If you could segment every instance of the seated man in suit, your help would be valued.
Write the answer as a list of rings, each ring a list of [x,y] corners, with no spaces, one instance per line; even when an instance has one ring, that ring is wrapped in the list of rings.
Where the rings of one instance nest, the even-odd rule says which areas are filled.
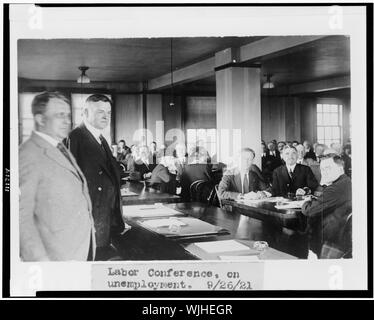
[[[238,164],[237,168],[226,171],[218,187],[218,196],[222,199],[259,199],[271,196],[271,194],[267,184],[261,179],[255,171],[251,170],[255,156],[255,152],[249,148],[243,148],[240,153]]]
[[[119,163],[123,165],[125,170],[127,170],[127,161],[128,157],[127,157],[131,152],[130,148],[127,146],[125,140],[120,140],[118,143],[117,156],[116,158]]]
[[[319,164],[320,162],[320,160],[323,155],[325,150],[327,147],[323,144],[318,143],[315,145],[314,152],[315,150],[316,160]]]
[[[175,194],[176,190],[176,178],[177,170],[175,162],[176,162],[175,158],[171,156],[165,156],[160,159],[160,163],[153,169],[151,177],[149,181],[150,186],[159,190],[166,193]]]
[[[344,168],[345,174],[351,178],[351,170],[352,172],[351,165],[351,144],[348,143],[343,147],[343,151],[342,158],[344,162]]]
[[[155,164],[151,164],[149,160],[150,160],[148,147],[145,145],[139,147],[139,153],[138,158],[134,160],[134,165],[130,173],[130,177],[134,180],[147,180],[151,177],[152,173],[152,171],[156,166]]]
[[[45,92],[35,96],[32,102],[32,112],[35,124],[35,129],[32,133],[30,138],[19,147],[19,185],[20,189],[19,206],[19,220],[20,256],[23,261],[59,261],[76,260],[80,261],[93,260],[95,255],[96,243],[94,223],[92,212],[92,205],[86,180],[74,157],[61,142],[67,136],[71,127],[71,110],[68,99],[58,92]]]
[[[276,148],[276,144],[272,141],[267,144],[268,149],[265,153],[265,156],[262,157],[262,165],[263,175],[267,183],[271,183],[272,178],[272,174],[275,169],[281,165],[282,165],[282,161],[280,153]]]
[[[305,150],[305,154],[304,158],[307,159],[311,159],[316,160],[316,156],[314,151],[312,147],[310,142],[307,140],[305,140],[303,144]]]
[[[211,165],[207,163],[207,154],[196,151],[190,155],[189,154],[188,163],[184,167],[181,176],[180,181],[181,189],[181,197],[187,201],[190,200],[190,187],[192,183],[199,180],[203,181],[208,182],[212,180]]]
[[[300,144],[296,146],[297,153],[298,155],[297,160],[297,164],[300,164],[307,165],[307,163],[305,159],[305,149],[303,145],[301,144]]]
[[[292,147],[286,147],[283,151],[283,158],[285,162],[285,165],[283,165],[274,170],[273,174],[272,195],[275,196],[280,196],[287,197],[289,193],[299,195],[304,195],[308,193],[313,192],[317,189],[319,185],[312,172],[309,167],[301,164],[297,164],[297,157],[298,159],[296,148]]]
[[[311,199],[303,204],[302,212],[308,219],[308,228],[310,240],[309,248],[320,258],[339,258],[346,254],[350,257],[351,243],[350,234],[351,230],[346,230],[352,227],[347,224],[349,215],[352,213],[352,202],[351,204],[352,193],[351,180],[344,172],[344,162],[341,157],[335,154],[329,154],[321,160],[321,168],[322,180],[327,186],[323,191],[321,196],[316,199]],[[326,245],[334,255],[330,255],[322,251],[322,247]]]

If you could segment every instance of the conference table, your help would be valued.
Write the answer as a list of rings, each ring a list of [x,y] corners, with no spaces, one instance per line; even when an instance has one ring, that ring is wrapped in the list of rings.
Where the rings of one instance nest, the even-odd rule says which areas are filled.
[[[223,209],[198,202],[190,202],[188,203],[174,203],[162,204],[167,208],[175,209],[177,211],[186,216],[193,217],[225,229],[227,233],[217,235],[199,236],[190,238],[170,239],[154,232],[152,232],[142,227],[137,218],[126,218],[126,223],[132,227],[123,235],[117,238],[115,243],[120,255],[120,260],[142,261],[157,260],[205,260],[204,255],[195,250],[194,242],[226,240],[233,239],[252,247],[256,241],[266,241],[270,247],[262,255],[262,259],[286,259],[307,258],[307,240],[305,236],[297,233],[290,233],[284,232],[284,228],[277,225],[249,217],[236,212],[229,212]],[[124,206],[123,209],[125,218],[126,212],[132,206]]]

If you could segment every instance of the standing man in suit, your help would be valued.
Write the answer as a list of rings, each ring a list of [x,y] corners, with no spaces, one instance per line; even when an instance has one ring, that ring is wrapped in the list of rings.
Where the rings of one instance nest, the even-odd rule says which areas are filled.
[[[111,115],[111,107],[112,103],[110,99],[104,95],[95,94],[88,97],[85,103],[83,114],[84,118],[83,123],[73,130],[70,134],[66,142],[68,147],[75,157],[79,166],[86,177],[93,206],[93,216],[96,230],[97,250],[97,258],[102,260],[104,256],[117,255],[116,248],[112,242],[114,237],[124,231],[124,223],[122,217],[122,207],[120,189],[120,170],[118,165],[110,150],[108,143],[101,132],[108,126]]]
[[[321,196],[316,199],[311,199],[303,204],[302,212],[308,219],[308,228],[310,240],[309,246],[312,251],[317,254],[319,258],[332,258],[351,257],[352,240],[351,237],[351,226],[349,223],[349,217],[352,212],[352,191],[351,180],[344,172],[344,162],[340,156],[335,154],[331,154],[321,159],[321,169],[322,179],[327,186],[323,191]],[[329,250],[321,250],[324,246]]]
[[[92,260],[95,252],[95,242],[94,225],[91,210],[91,202],[85,177],[79,168],[74,158],[61,142],[68,134],[71,127],[71,110],[68,99],[58,92],[45,92],[35,96],[32,102],[32,112],[35,124],[35,129],[28,140],[19,147],[19,168],[20,200],[19,215],[20,237],[20,256],[23,261],[43,261]]]
[[[281,165],[282,165],[282,161],[280,153],[276,148],[276,144],[272,141],[268,143],[267,147],[268,147],[267,151],[265,151],[265,155],[262,158],[262,165],[263,175],[265,179],[268,183],[272,183],[272,174],[275,169]]]
[[[221,199],[230,199],[234,200],[239,199],[259,199],[272,196],[268,187],[268,186],[255,171],[251,170],[255,156],[255,152],[249,148],[243,148],[240,153],[239,167],[225,172],[218,187],[218,194]]]
[[[309,167],[301,164],[297,164],[297,160],[298,156],[296,149],[293,147],[286,147],[283,151],[283,158],[285,162],[285,165],[283,165],[274,170],[273,174],[273,178],[272,191],[273,196],[280,196],[287,197],[289,193],[300,195],[304,195],[315,191],[319,185],[312,172]]]

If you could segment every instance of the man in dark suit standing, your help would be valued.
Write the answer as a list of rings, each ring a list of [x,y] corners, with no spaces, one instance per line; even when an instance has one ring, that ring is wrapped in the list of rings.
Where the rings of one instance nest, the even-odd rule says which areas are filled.
[[[328,186],[323,191],[321,197],[305,202],[302,208],[302,213],[308,217],[308,228],[310,240],[309,248],[317,254],[319,258],[339,258],[344,256],[351,257],[351,226],[349,223],[349,217],[352,212],[352,191],[351,180],[344,172],[344,162],[339,155],[331,154],[324,157],[321,161],[322,182]],[[327,250],[322,250],[323,246],[330,249],[329,254],[325,254]]]
[[[281,165],[282,165],[282,161],[280,153],[276,148],[276,144],[272,141],[270,142],[269,142],[267,146],[268,148],[262,158],[262,165],[263,175],[265,179],[268,183],[272,183],[272,174],[275,169]]]
[[[285,162],[285,165],[283,165],[274,170],[273,174],[273,178],[272,191],[273,196],[282,196],[287,197],[289,193],[296,195],[304,195],[313,192],[317,189],[319,185],[312,172],[309,167],[301,164],[297,164],[298,155],[295,147],[286,147],[283,151],[283,158]]]
[[[84,118],[83,123],[76,128],[70,133],[66,143],[68,147],[76,159],[88,182],[89,191],[93,206],[93,216],[96,230],[97,252],[97,259],[100,260],[106,255],[118,255],[112,243],[113,236],[121,233],[124,229],[124,223],[122,217],[122,208],[120,190],[120,171],[117,163],[111,152],[108,143],[101,133],[109,124],[111,113],[111,100],[104,95],[94,94],[87,98],[84,108]]]

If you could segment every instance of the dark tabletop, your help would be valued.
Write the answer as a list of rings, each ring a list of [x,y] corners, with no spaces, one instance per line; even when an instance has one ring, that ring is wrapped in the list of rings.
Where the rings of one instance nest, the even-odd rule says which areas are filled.
[[[173,203],[182,201],[179,196],[166,193],[160,191],[150,187],[146,186],[144,182],[133,181],[127,182],[128,190],[135,193],[138,195],[128,196],[122,196],[122,204],[125,205],[148,204],[159,203]],[[125,187],[125,180],[124,182],[121,188]]]
[[[302,214],[300,209],[275,209],[276,202],[263,202],[251,204],[250,205],[231,200],[221,200],[222,205],[226,210],[239,213],[246,216],[258,219],[264,221],[277,224],[278,225],[289,229],[302,231],[305,230],[306,224],[306,218]]]
[[[133,227],[114,242],[118,249],[123,260],[195,260],[199,258],[195,255],[184,249],[194,242],[235,239],[241,241],[266,241],[272,249],[277,249],[272,252],[270,250],[270,258],[279,259],[291,259],[290,255],[300,258],[306,258],[308,250],[306,235],[283,227],[276,223],[257,219],[235,212],[229,212],[217,207],[205,205],[201,203],[180,203],[166,204],[166,206],[177,210],[187,215],[195,217],[228,230],[230,234],[185,239],[168,239],[162,236],[140,227],[135,218],[126,221]]]

